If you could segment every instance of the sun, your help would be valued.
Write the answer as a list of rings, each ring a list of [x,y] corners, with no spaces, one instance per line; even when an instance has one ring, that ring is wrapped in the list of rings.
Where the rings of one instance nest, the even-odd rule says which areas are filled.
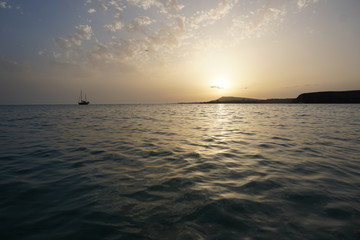
[[[228,89],[230,86],[230,81],[229,77],[223,74],[219,75],[216,75],[212,78],[211,85],[210,87],[214,89]]]

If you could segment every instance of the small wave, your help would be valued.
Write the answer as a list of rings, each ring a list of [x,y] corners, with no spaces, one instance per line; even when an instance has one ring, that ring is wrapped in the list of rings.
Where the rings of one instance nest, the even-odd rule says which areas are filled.
[[[328,196],[317,192],[288,192],[287,194],[286,192],[285,198],[290,201],[297,203],[299,203],[304,206],[308,205],[315,206],[324,206],[332,199]]]
[[[52,158],[59,157],[63,155],[63,152],[58,150],[52,149],[39,149],[37,150],[30,152],[32,153],[27,154],[27,156],[32,157],[39,157],[43,158],[52,157]]]
[[[99,155],[105,153],[106,153],[106,151],[100,150],[94,150],[96,151],[91,151],[90,154],[95,155]]]
[[[241,187],[240,188],[239,190],[244,191],[251,194],[258,194],[262,192],[267,191],[274,189],[282,188],[283,186],[282,184],[277,182],[273,180],[264,180],[262,181],[258,180],[256,181],[257,180],[247,183]]]

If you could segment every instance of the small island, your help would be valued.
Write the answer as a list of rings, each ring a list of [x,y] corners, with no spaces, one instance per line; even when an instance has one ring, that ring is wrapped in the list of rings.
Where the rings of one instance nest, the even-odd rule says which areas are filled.
[[[353,90],[349,91],[327,91],[319,92],[301,93],[298,97],[294,98],[282,98],[260,99],[249,98],[237,97],[227,97],[225,96],[218,99],[205,102],[201,102],[209,104],[226,103],[284,103],[349,103],[347,104],[354,103],[360,103],[360,90]]]

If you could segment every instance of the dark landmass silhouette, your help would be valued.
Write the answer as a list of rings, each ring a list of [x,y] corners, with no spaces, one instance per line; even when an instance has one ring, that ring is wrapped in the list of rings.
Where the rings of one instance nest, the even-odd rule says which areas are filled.
[[[263,100],[250,98],[236,97],[228,97],[224,96],[216,100],[209,101],[208,103],[258,103],[262,101]]]
[[[284,98],[286,99],[275,98],[263,100],[263,99],[246,98],[240,97],[221,97],[221,98],[207,102],[205,103],[295,103],[297,99],[293,98]]]
[[[352,90],[350,91],[332,91],[316,92],[304,93],[300,94],[297,98],[284,98],[260,99],[249,98],[237,97],[222,97],[218,99],[206,102],[200,102],[210,104],[223,103],[360,103],[360,90]]]
[[[355,90],[351,91],[335,91],[319,92],[305,93],[301,94],[296,98],[296,102],[301,103],[360,103],[360,90]]]

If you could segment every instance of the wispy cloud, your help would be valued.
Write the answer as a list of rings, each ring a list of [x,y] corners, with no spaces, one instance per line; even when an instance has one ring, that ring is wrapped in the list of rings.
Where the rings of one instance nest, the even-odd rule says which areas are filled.
[[[99,4],[100,9],[104,11],[107,11],[108,9],[107,5],[103,4],[105,3],[100,3],[102,4]]]
[[[75,33],[66,37],[58,37],[54,40],[61,51],[55,51],[58,58],[71,59],[83,64],[118,63],[139,65],[156,61],[163,62],[189,55],[193,51],[200,50],[202,46],[217,45],[223,47],[224,43],[216,43],[209,30],[226,21],[227,28],[217,28],[217,36],[221,35],[225,39],[230,39],[235,45],[245,39],[261,37],[269,31],[274,31],[285,19],[291,9],[302,9],[319,0],[297,0],[291,3],[285,0],[275,1],[264,0],[252,5],[245,1],[237,0],[222,0],[205,9],[191,11],[192,3],[185,4],[185,1],[171,0],[112,0],[108,1],[102,0],[86,0],[85,3],[88,13],[94,13],[99,10],[106,11],[110,21],[103,25],[103,29],[111,36],[111,40],[99,42],[96,37],[96,32],[91,25],[81,25],[75,26]],[[140,8],[141,15],[130,15],[124,10],[133,11],[138,11],[131,8]],[[90,41],[85,47],[83,41]]]
[[[24,12],[22,6],[22,4],[15,4],[15,3],[10,1],[0,1],[0,9],[9,9],[17,11],[18,13],[23,14]],[[9,2],[10,2],[12,3],[10,4]]]
[[[189,17],[189,22],[192,26],[193,27],[197,28],[201,26],[207,26],[211,24],[213,24],[220,19],[226,16],[231,10],[238,1],[239,0],[222,0],[216,7],[206,11],[205,10],[197,12],[194,17]]]
[[[12,5],[8,4],[8,2],[4,1],[0,1],[0,8],[11,8],[11,6]]]
[[[129,32],[138,32],[146,34],[147,30],[147,26],[151,25],[152,24],[156,21],[146,16],[142,16],[134,19],[133,21],[126,25],[126,30]]]
[[[318,2],[320,0],[298,0],[297,3],[298,8],[301,9],[306,7],[310,4]]]
[[[41,56],[45,54],[46,50],[47,49],[42,49],[38,51],[38,55]]]
[[[115,20],[113,23],[104,25],[105,30],[109,31],[107,32],[112,32],[114,33],[122,29],[124,25],[124,23],[120,20]]]
[[[271,29],[270,26],[277,26],[283,21],[287,11],[283,5],[278,8],[272,7],[266,7],[259,9],[255,12],[250,12],[249,14],[236,17],[232,19],[232,25],[229,30],[229,34],[234,37],[240,40],[245,39],[256,37],[255,38],[261,37],[268,29]]]
[[[180,4],[179,4],[177,0],[128,0],[126,1],[132,5],[133,5],[143,9],[146,10],[152,7],[156,7],[160,9],[161,12],[166,13],[176,12],[179,11],[184,8],[184,5]]]
[[[88,25],[77,25],[79,26],[75,26],[75,33],[66,38],[59,37],[55,39],[55,41],[58,45],[61,48],[66,49],[70,48],[74,46],[81,46],[83,40],[90,40],[90,39],[93,34],[92,27]]]
[[[90,13],[95,13],[97,11],[93,8],[90,8],[88,11],[88,13],[92,14]]]
[[[210,85],[210,88],[215,89],[224,89],[224,87],[212,85],[211,87]]]

